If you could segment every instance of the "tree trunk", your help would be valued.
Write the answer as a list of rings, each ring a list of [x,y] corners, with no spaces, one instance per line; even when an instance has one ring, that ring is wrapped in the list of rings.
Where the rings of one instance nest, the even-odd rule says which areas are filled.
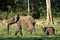
[[[28,1],[28,11],[27,15],[29,15],[30,11],[30,6],[29,8],[30,3],[29,5],[29,0]]]
[[[53,24],[54,23],[53,18],[51,12],[51,5],[50,0],[46,0],[47,12],[47,24]]]

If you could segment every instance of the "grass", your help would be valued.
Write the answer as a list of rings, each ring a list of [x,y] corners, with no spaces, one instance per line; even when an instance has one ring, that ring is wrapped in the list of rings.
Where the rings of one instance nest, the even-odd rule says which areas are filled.
[[[21,36],[18,32],[18,35],[16,36],[14,35],[16,30],[17,30],[17,26],[12,25],[11,27],[10,25],[10,34],[8,36],[7,32],[7,28],[6,25],[0,25],[0,40],[36,40],[40,39],[47,40],[60,40],[60,25],[51,25],[55,28],[56,32],[56,36],[46,36],[43,31],[41,27],[43,27],[43,25],[36,25],[36,31],[38,34],[39,35],[34,35],[34,31],[32,35],[28,34],[30,33],[24,30],[23,31],[23,36]]]

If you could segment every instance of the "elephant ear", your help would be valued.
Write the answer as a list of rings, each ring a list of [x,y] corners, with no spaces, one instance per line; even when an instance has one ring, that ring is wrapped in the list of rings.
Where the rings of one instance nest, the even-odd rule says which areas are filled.
[[[19,17],[20,19],[19,15],[17,15],[13,18],[15,18],[14,21],[16,24],[18,20],[19,22]]]

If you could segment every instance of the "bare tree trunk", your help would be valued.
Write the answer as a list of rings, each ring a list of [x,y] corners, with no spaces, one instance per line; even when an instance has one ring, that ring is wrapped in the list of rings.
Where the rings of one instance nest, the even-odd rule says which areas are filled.
[[[30,11],[30,6],[29,8],[30,3],[29,5],[29,0],[28,1],[28,11],[27,15],[29,15]]]
[[[50,11],[49,9],[50,13],[50,18],[51,24],[55,24],[54,23],[51,11],[51,0],[49,0],[50,6]]]
[[[50,0],[46,0],[47,12],[47,24],[53,24],[54,23],[53,18],[51,12],[51,5]]]
[[[50,24],[50,18],[49,15],[50,17],[49,12],[49,0],[46,0],[47,12],[47,24]]]

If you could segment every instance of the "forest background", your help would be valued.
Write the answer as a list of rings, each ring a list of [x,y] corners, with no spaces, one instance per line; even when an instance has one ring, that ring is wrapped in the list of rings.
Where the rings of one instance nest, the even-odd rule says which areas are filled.
[[[0,20],[7,19],[8,19],[13,16],[19,13],[20,16],[24,16],[28,15],[28,0],[1,0],[0,3]],[[29,15],[33,16],[35,19],[39,19],[43,18],[46,19],[47,13],[46,9],[47,11],[46,6],[46,0],[30,0],[29,2],[30,6],[29,4],[30,10],[30,11]],[[60,16],[60,0],[51,0],[51,12],[53,17],[55,18],[59,18]]]

